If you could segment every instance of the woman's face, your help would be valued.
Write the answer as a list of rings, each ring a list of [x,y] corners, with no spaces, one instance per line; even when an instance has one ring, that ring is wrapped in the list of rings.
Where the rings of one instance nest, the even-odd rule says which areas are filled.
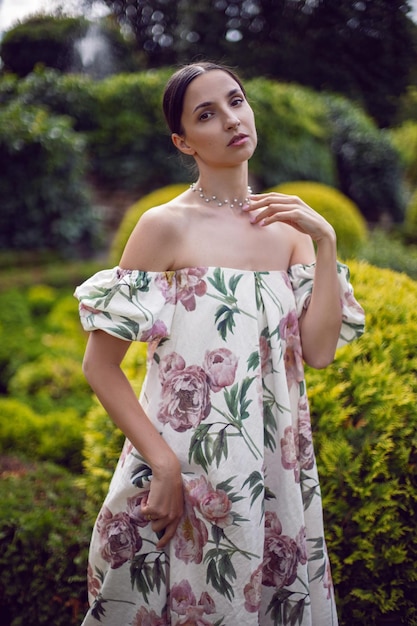
[[[232,166],[249,159],[255,150],[257,142],[257,137],[253,112],[246,99],[239,85],[228,73],[221,70],[212,70],[200,75],[191,82],[185,94],[181,121],[184,135],[173,135],[173,141],[182,152],[193,155],[198,164],[206,163],[215,166]]]

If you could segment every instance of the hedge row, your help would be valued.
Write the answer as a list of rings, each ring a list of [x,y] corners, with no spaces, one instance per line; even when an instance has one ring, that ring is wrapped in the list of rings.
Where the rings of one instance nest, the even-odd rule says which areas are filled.
[[[404,210],[401,162],[389,136],[383,133],[363,111],[345,99],[327,94],[319,94],[307,88],[279,83],[260,78],[247,81],[247,94],[256,114],[259,140],[257,150],[250,164],[255,190],[273,186],[290,180],[312,180],[337,187],[357,204],[367,220],[376,222],[386,212],[396,221],[402,221]],[[0,80],[0,103],[46,108],[50,113],[70,116],[75,130],[86,134],[88,160],[88,173],[102,184],[137,190],[141,194],[166,185],[183,181],[186,174],[183,164],[171,144],[161,110],[162,91],[171,69],[116,75],[96,83],[84,77],[62,75],[52,70],[38,71],[21,80],[6,77]],[[8,142],[10,152],[13,141]]]

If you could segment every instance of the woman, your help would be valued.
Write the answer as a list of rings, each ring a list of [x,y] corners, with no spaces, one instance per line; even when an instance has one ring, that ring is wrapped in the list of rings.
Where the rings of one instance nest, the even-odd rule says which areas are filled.
[[[117,268],[100,272],[76,289],[84,328],[90,333],[83,366],[86,377],[108,413],[127,438],[116,472],[94,529],[89,560],[89,588],[92,605],[83,625],[158,626],[173,624],[225,626],[283,624],[326,626],[338,624],[323,530],[321,503],[302,362],[321,369],[333,360],[338,341],[346,342],[363,333],[363,311],[354,299],[347,268],[336,261],[336,234],[329,223],[298,198],[276,193],[253,195],[248,187],[248,162],[257,144],[254,116],[238,76],[223,66],[205,63],[186,66],[172,75],[164,93],[164,112],[177,150],[193,158],[198,168],[198,181],[174,200],[146,212],[135,227]],[[139,403],[120,366],[132,339],[149,342],[148,372]]]

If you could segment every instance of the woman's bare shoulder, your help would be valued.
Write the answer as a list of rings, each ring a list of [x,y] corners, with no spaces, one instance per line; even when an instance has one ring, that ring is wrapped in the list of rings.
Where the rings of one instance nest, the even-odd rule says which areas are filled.
[[[149,209],[141,216],[132,232],[124,250],[120,263],[122,267],[133,269],[141,269],[151,271],[165,271],[174,265],[176,247],[181,244],[181,229],[184,219],[184,204],[180,196],[166,203]]]

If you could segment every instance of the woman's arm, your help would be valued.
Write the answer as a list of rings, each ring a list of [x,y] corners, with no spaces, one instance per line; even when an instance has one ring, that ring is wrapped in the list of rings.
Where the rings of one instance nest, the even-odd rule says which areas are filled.
[[[333,361],[342,322],[342,310],[337,273],[337,260],[336,235],[332,226],[319,214],[297,197],[276,193],[252,195],[250,206],[245,210],[252,211],[261,209],[259,213],[251,215],[251,223],[260,223],[263,227],[278,222],[288,223],[296,230],[292,255],[289,264],[301,263],[306,264],[316,262],[315,275],[310,303],[305,312],[301,316],[299,321],[304,361],[309,365],[316,368],[323,368]],[[312,240],[317,244],[317,258],[315,255]]]
[[[152,479],[149,497],[142,505],[143,514],[152,516],[155,520],[152,525],[154,532],[165,532],[156,546],[162,549],[173,536],[183,513],[183,488],[179,460],[146,415],[137,398],[133,389],[121,368],[121,363],[130,344],[99,330],[90,333],[83,364],[83,371],[90,385],[110,417],[126,436],[152,469]]]

